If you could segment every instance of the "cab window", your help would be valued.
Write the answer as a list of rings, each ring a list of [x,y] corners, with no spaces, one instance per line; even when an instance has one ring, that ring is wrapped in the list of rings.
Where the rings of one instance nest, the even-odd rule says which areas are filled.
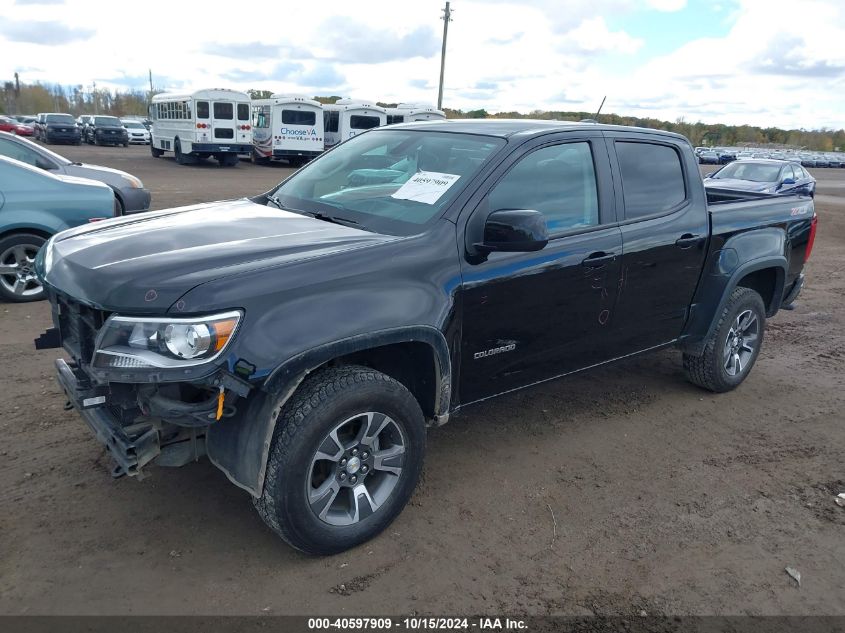
[[[541,212],[545,217],[549,233],[553,234],[598,225],[599,219],[597,184],[591,147],[588,142],[576,142],[546,147],[536,150],[519,160],[489,194],[490,211],[506,209],[531,209]]]

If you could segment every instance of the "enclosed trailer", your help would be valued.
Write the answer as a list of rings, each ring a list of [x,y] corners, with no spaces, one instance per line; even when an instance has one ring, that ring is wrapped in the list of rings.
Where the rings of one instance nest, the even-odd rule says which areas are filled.
[[[303,96],[274,94],[268,99],[252,100],[252,116],[253,138],[252,158],[254,162],[266,163],[273,159],[285,159],[293,165],[299,165],[319,155],[324,149],[324,131],[323,108],[319,102]]]
[[[372,103],[343,99],[334,104],[327,104],[323,106],[325,131],[325,147],[329,148],[337,144],[369,129],[385,125],[387,118],[385,109]]]

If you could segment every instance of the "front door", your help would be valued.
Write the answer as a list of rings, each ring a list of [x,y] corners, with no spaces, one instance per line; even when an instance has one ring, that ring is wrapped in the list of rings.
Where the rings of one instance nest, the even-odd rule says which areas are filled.
[[[566,137],[566,141],[549,142],[527,149],[497,180],[473,213],[486,213],[502,209],[533,209],[544,213],[551,238],[544,250],[527,253],[492,253],[482,263],[462,262],[463,325],[458,399],[462,405],[592,365],[607,359],[613,353],[606,344],[613,315],[618,285],[622,239],[615,221],[609,162],[601,134],[586,134],[581,138]]]

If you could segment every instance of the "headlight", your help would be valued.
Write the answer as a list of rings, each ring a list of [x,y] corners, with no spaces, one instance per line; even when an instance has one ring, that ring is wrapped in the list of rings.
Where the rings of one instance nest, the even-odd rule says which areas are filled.
[[[142,181],[136,177],[129,174],[125,174],[124,179],[128,181],[128,182],[132,188],[142,188],[143,186]]]
[[[198,365],[212,361],[222,353],[232,339],[242,315],[238,310],[204,317],[192,318],[140,318],[113,316],[106,321],[98,336],[92,366],[103,369],[177,368]]]

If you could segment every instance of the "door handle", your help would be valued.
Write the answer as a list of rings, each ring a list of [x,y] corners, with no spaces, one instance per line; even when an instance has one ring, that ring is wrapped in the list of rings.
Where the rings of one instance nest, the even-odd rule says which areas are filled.
[[[696,245],[700,242],[702,238],[698,235],[694,235],[689,233],[686,233],[676,240],[675,244],[681,248],[686,249]]]
[[[602,251],[598,251],[591,254],[581,262],[583,267],[592,268],[598,268],[602,267],[606,264],[613,261],[616,257],[615,253],[610,253]]]

